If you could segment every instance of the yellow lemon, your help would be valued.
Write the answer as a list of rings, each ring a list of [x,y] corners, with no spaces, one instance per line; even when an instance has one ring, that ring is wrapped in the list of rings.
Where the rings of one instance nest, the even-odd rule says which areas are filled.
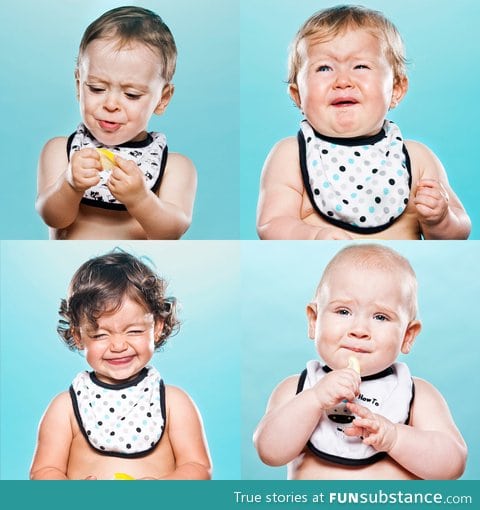
[[[104,148],[98,148],[96,149],[100,156],[100,160],[103,170],[108,170],[112,169],[115,165],[115,157],[113,153],[109,150]]]
[[[135,478],[127,474],[123,473],[115,473],[114,476],[114,480],[135,480]]]
[[[348,368],[350,368],[352,369],[359,374],[360,374],[360,367],[359,360],[354,356],[350,356],[348,359]]]

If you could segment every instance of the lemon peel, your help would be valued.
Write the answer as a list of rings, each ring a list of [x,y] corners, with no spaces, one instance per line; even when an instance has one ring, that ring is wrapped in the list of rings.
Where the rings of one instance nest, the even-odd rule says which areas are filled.
[[[358,358],[354,356],[350,356],[348,359],[348,368],[350,368],[352,369],[359,374],[360,374],[360,364]]]
[[[115,165],[115,157],[113,153],[109,150],[104,148],[96,148],[96,149],[100,156],[100,160],[103,170],[111,170]]]
[[[114,480],[135,480],[135,478],[125,473],[114,473]]]

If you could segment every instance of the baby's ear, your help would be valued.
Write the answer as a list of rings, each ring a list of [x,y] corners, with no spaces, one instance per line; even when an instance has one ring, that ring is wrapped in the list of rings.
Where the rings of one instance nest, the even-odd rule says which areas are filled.
[[[77,100],[81,99],[80,98],[80,82],[78,66],[75,70],[74,75],[75,79],[76,95]]]
[[[421,323],[417,320],[412,320],[408,325],[404,337],[401,348],[401,352],[404,354],[408,354],[410,351],[414,343],[417,336],[420,332],[421,328]]]
[[[288,91],[289,95],[299,109],[301,110],[301,100],[297,84],[289,84],[288,89]]]
[[[400,76],[395,78],[390,106],[390,110],[391,109],[395,108],[402,100],[406,94],[408,90],[408,86],[409,84],[407,76]]]
[[[154,330],[154,334],[155,344],[157,344],[161,342],[161,335],[163,331],[164,327],[164,321],[162,320],[157,320],[155,323]]]
[[[174,91],[174,84],[168,83],[163,87],[162,94],[161,98],[154,111],[155,114],[159,115],[163,114],[167,107],[173,95]]]
[[[308,334],[309,338],[313,340],[315,339],[315,335],[317,315],[317,304],[314,302],[312,302],[307,305],[306,310],[307,317],[308,323]]]
[[[81,335],[79,329],[77,328],[72,328],[71,331],[72,333],[72,337],[74,341],[75,345],[78,350],[82,350],[84,349],[84,345],[81,339]]]

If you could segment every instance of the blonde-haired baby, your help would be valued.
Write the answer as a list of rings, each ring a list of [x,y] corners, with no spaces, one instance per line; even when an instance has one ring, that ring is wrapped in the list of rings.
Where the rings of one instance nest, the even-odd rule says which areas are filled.
[[[322,361],[314,360],[308,362],[304,371],[281,382],[271,395],[266,412],[255,431],[254,440],[260,457],[266,464],[274,466],[287,465],[290,479],[454,479],[460,477],[465,468],[467,448],[444,399],[437,389],[427,381],[411,376],[407,364],[397,361],[398,355],[409,353],[421,328],[417,315],[417,284],[414,272],[408,261],[395,251],[381,245],[361,244],[344,248],[327,265],[312,302],[307,306],[308,332]]]
[[[257,231],[261,239],[347,239],[369,237],[392,239],[466,239],[470,232],[470,221],[459,199],[451,188],[442,164],[432,151],[421,143],[405,140],[398,126],[386,118],[388,112],[400,103],[408,89],[404,46],[398,30],[382,13],[358,6],[349,5],[330,8],[316,13],[302,25],[291,45],[289,61],[289,94],[304,116],[297,138],[287,138],[276,144],[266,160],[262,174],[257,215]]]

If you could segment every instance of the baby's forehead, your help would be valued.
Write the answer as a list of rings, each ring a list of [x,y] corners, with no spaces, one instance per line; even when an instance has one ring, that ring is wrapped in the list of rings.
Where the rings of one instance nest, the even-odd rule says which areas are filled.
[[[359,260],[353,255],[346,254],[339,261],[334,261],[327,266],[317,287],[316,294],[317,299],[321,295],[322,291],[326,291],[334,286],[341,280],[342,285],[348,285],[348,280],[355,282],[359,275],[372,277],[381,276],[376,281],[377,285],[383,282],[393,286],[398,286],[399,290],[411,289],[412,287],[414,278],[412,274],[404,264],[392,258],[385,259]]]
[[[381,50],[384,51],[386,48],[386,39],[382,31],[378,27],[360,26],[352,25],[336,29],[333,29],[329,27],[319,27],[308,32],[301,38],[298,44],[298,49],[301,54],[306,55],[309,49],[314,46],[321,44],[327,44],[352,33],[362,33],[370,35],[379,41]],[[358,48],[359,52],[362,48]]]

